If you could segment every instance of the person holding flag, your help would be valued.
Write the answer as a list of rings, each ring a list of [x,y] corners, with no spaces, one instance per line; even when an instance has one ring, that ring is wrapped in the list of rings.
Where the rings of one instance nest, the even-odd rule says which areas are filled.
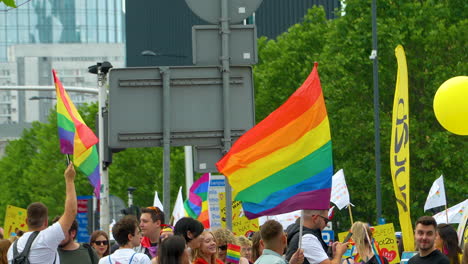
[[[60,263],[57,248],[68,232],[74,221],[77,213],[77,199],[74,180],[76,174],[73,163],[70,162],[64,173],[65,179],[66,195],[64,212],[57,222],[48,227],[48,208],[43,204],[39,202],[35,202],[29,205],[27,209],[27,217],[26,219],[29,231],[22,235],[9,249],[7,255],[8,263],[12,263],[18,253],[21,254],[30,240],[31,240],[29,255],[27,257],[31,263],[49,264],[56,263]]]
[[[379,255],[378,248],[375,243],[376,243],[372,235],[372,231],[368,224],[358,221],[351,226],[352,239],[355,244],[355,247],[357,251],[357,255],[353,258],[347,258],[345,263],[348,264],[358,263],[369,264],[388,264],[388,260],[384,257]],[[356,262],[359,258],[361,259],[361,262]]]
[[[329,221],[328,216],[328,210],[304,210],[303,217],[303,231],[301,240],[304,251],[304,264],[336,264],[341,263],[341,258],[347,249],[348,243],[335,242],[333,245],[334,251],[334,256],[327,256],[328,246],[323,240],[321,232],[327,225]],[[299,244],[300,234],[299,230],[296,230],[287,235],[292,237],[286,253],[286,259],[289,261],[297,250]]]

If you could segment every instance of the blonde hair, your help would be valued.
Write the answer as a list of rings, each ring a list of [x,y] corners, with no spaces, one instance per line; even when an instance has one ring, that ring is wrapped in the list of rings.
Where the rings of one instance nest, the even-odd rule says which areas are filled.
[[[213,234],[218,243],[218,245],[237,244],[237,240],[233,233],[228,229],[224,228],[220,228],[213,231]]]
[[[252,243],[249,239],[244,236],[239,236],[238,235],[237,240],[241,246],[248,247],[252,247]]]
[[[211,262],[212,263],[216,263],[218,248],[218,244],[215,235],[210,231],[204,231],[201,235],[203,238],[204,239],[204,236],[208,234],[212,235],[213,238],[216,244],[216,253],[210,256]],[[199,258],[203,258],[204,254],[201,250],[201,246],[192,251],[192,259],[195,260]]]
[[[371,250],[371,244],[372,236],[372,232],[368,224],[358,221],[352,225],[351,230],[352,234],[352,238],[355,243],[358,253],[362,254],[363,252],[367,250]]]

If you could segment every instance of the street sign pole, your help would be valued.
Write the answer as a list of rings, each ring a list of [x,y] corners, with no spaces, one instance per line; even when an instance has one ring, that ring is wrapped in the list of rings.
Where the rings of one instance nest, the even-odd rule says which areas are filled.
[[[109,186],[108,169],[104,165],[103,159],[104,157],[104,149],[105,145],[104,138],[104,127],[103,112],[106,107],[107,94],[106,83],[106,72],[102,72],[101,66],[98,66],[97,73],[99,93],[99,111],[98,116],[99,128],[99,165],[101,186],[100,189],[100,224],[101,230],[108,234],[109,234],[109,226],[110,222],[109,211]]]
[[[230,32],[229,28],[228,5],[228,0],[221,0],[221,20],[220,18],[221,25],[222,49],[221,61],[222,63],[223,91],[223,107],[224,129],[224,137],[223,141],[224,145],[223,152],[225,154],[230,150],[231,146],[231,124],[230,115],[231,117],[230,108],[230,89],[229,85],[230,77],[229,45],[229,36]],[[231,188],[227,180],[225,187],[226,197],[226,225],[228,229],[232,230],[232,197]]]
[[[163,84],[163,187],[163,205],[165,212],[165,223],[169,224],[170,216],[171,214],[170,205],[170,143],[171,129],[170,125],[171,121],[170,100],[171,100],[170,93],[170,71],[168,67],[161,67],[160,71],[162,76]]]

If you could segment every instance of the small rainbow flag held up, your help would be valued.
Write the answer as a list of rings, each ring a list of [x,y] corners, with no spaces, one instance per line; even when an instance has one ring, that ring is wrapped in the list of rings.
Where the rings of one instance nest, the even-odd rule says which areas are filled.
[[[226,176],[233,189],[234,200],[243,201],[243,208],[247,217],[251,219],[264,215],[275,215],[303,209],[329,210],[333,170],[332,159],[332,146],[328,119],[316,63],[311,73],[302,85],[286,102],[267,117],[237,140],[229,152],[216,164],[219,171]]]
[[[226,258],[226,263],[232,263],[236,264],[239,263],[240,259],[240,255],[241,247],[237,245],[232,244],[228,244]]]
[[[60,142],[60,149],[63,154],[73,154],[73,162],[75,166],[87,176],[92,186],[93,186],[96,197],[99,197],[100,187],[99,159],[97,149],[95,144],[99,142],[93,131],[85,124],[73,103],[70,99],[57,75],[56,71],[52,70],[56,89],[57,101],[57,117],[58,131]]]
[[[210,178],[210,173],[205,173],[190,187],[189,198],[184,202],[184,206],[186,211],[190,217],[197,219],[203,224],[206,229],[210,227],[208,207],[208,200],[207,198],[208,194],[208,190]]]

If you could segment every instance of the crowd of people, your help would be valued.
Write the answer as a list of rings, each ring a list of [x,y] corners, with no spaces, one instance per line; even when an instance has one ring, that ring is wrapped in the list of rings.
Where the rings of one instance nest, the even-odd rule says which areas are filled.
[[[142,208],[140,219],[133,216],[125,216],[115,224],[111,230],[115,242],[112,246],[107,233],[97,230],[91,234],[89,243],[76,243],[78,225],[75,219],[77,212],[77,202],[74,181],[76,172],[71,162],[65,171],[66,195],[64,213],[60,216],[55,218],[50,226],[48,222],[48,208],[43,204],[38,202],[30,204],[27,209],[27,224],[30,231],[10,239],[0,239],[0,264],[13,263],[22,257],[30,262],[19,263],[43,264],[54,263],[72,264],[76,263],[91,264],[224,264],[232,263],[251,264],[301,264],[305,263],[316,264],[349,264],[353,263],[376,264],[389,264],[388,260],[376,250],[371,227],[366,223],[358,221],[353,224],[350,230],[351,242],[336,242],[329,245],[322,239],[322,232],[329,222],[328,210],[305,210],[302,219],[302,238],[299,220],[284,230],[281,224],[274,220],[268,220],[261,226],[259,231],[248,237],[235,235],[228,229],[222,228],[211,231],[205,229],[202,223],[195,219],[187,217],[182,218],[172,227],[164,223],[164,212],[157,207]],[[446,224],[437,224],[432,216],[422,216],[415,222],[415,243],[418,253],[409,260],[408,264],[468,264],[468,243],[464,247],[465,255],[459,246],[457,234],[453,226]],[[343,257],[350,243],[355,247],[357,255]],[[238,245],[240,257],[230,256],[232,245]]]

